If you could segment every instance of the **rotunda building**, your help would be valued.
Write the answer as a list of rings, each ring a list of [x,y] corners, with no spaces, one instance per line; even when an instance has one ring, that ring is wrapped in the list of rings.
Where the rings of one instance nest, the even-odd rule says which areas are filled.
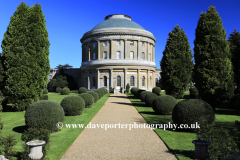
[[[151,90],[155,85],[155,73],[156,69],[155,60],[155,46],[156,40],[152,33],[144,29],[143,27],[131,20],[131,16],[120,14],[107,15],[104,21],[95,26],[92,30],[86,32],[80,40],[82,44],[82,53],[81,76],[81,86],[91,90],[104,87],[109,89],[109,85],[117,91],[121,88],[125,89],[128,82],[131,87],[137,87],[146,90]]]

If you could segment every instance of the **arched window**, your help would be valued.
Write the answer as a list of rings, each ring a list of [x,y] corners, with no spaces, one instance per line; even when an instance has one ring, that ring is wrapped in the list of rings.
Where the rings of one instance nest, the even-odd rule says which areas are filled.
[[[96,53],[93,53],[93,60],[97,59],[96,58]]]
[[[120,87],[121,85],[121,77],[119,76],[117,76],[117,86]]]
[[[107,78],[108,77],[104,76],[104,86],[107,86]]]
[[[92,80],[92,86],[95,87],[95,77],[93,75]]]
[[[134,59],[134,52],[132,50],[130,53],[130,59]]]
[[[142,53],[142,60],[146,59],[145,58],[145,55],[143,51]]]
[[[134,76],[131,76],[130,79],[130,86],[134,86]]]
[[[142,80],[142,85],[144,88],[145,84],[145,77],[143,75]]]
[[[150,88],[152,85],[151,86],[152,83],[152,77],[150,75]]]

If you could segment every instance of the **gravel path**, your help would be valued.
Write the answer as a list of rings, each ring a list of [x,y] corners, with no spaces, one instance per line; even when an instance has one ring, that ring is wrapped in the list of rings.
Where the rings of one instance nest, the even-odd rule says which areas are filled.
[[[130,131],[129,128],[119,128],[117,125],[117,128],[110,128],[106,130],[103,128],[85,128],[82,132],[68,149],[62,157],[61,160],[117,160],[149,160],[147,159],[156,160],[177,160],[174,154],[170,153],[170,152],[163,142],[154,131],[148,128],[132,128]],[[92,127],[95,124],[134,124],[134,122],[139,125],[140,124],[147,124],[144,118],[140,115],[136,109],[132,104],[125,94],[112,94],[106,102],[105,104],[94,117],[90,123]]]

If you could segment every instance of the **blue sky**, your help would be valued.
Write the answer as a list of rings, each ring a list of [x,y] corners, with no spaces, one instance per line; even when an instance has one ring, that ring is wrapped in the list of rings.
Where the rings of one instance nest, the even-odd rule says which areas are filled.
[[[227,38],[235,29],[240,32],[240,0],[122,0],[116,1],[118,0],[23,0],[27,5],[31,6],[37,3],[41,4],[46,21],[50,44],[50,53],[49,57],[50,61],[50,67],[54,68],[58,65],[67,63],[71,65],[75,68],[80,68],[82,60],[81,57],[82,52],[80,40],[84,33],[91,30],[91,29],[104,20],[105,16],[112,14],[125,14],[131,16],[133,21],[141,25],[145,29],[151,32],[157,40],[155,47],[155,59],[156,67],[160,69],[160,61],[166,44],[169,32],[178,24],[182,28],[183,28],[188,37],[190,44],[191,50],[193,50],[194,46],[193,42],[195,38],[195,31],[201,12],[206,12],[208,7],[211,5],[215,6],[223,22],[223,26],[226,30]],[[22,0],[2,0],[0,3],[1,8],[0,13],[0,37],[1,43],[11,17]],[[2,48],[0,46],[0,52],[2,52]]]

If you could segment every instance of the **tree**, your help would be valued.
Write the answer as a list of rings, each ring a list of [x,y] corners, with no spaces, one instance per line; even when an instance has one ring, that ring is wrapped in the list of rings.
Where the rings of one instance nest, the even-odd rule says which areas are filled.
[[[63,65],[59,64],[55,69],[58,69],[60,73],[60,75],[64,74],[64,69],[69,69],[73,67],[74,66],[72,66],[68,64]]]
[[[194,75],[195,85],[199,92],[199,96],[205,101],[208,102],[215,110],[216,103],[221,100],[227,99],[233,95],[233,75],[232,64],[230,59],[229,49],[229,45],[226,39],[226,34],[225,30],[222,26],[222,20],[213,6],[210,6],[207,11],[207,13],[201,13],[195,33],[196,37],[194,41],[194,60],[195,58]]]
[[[235,28],[234,32],[231,33],[229,38],[228,40],[230,49],[232,65],[233,65],[234,76],[234,80],[237,85],[237,90],[240,91],[240,33],[236,31],[236,30]],[[238,93],[240,93],[239,91]]]
[[[182,28],[181,30],[178,24],[174,28],[174,30],[169,33],[169,38],[168,36],[167,42],[163,55],[162,59],[160,63],[162,71],[161,74],[161,80],[160,80],[165,89],[166,93],[166,94],[174,96],[176,98],[182,98],[186,89],[188,85],[191,81],[192,77],[193,64],[192,59],[192,53],[190,49],[190,45],[187,36]]]
[[[4,35],[4,38],[2,42],[2,48],[3,52],[2,56],[4,63],[5,80],[4,83],[5,87],[4,88],[5,94],[8,98],[7,103],[12,103],[15,109],[20,110],[26,109],[29,105],[35,101],[39,100],[41,94],[47,82],[50,69],[48,55],[49,57],[49,48],[48,33],[46,29],[46,25],[44,16],[40,5],[38,3],[30,8],[24,3],[22,2],[18,7],[16,11],[12,17],[9,25]]]
[[[56,88],[59,87],[61,88],[68,87],[68,85],[67,78],[65,76],[59,75],[56,79],[57,81]]]

